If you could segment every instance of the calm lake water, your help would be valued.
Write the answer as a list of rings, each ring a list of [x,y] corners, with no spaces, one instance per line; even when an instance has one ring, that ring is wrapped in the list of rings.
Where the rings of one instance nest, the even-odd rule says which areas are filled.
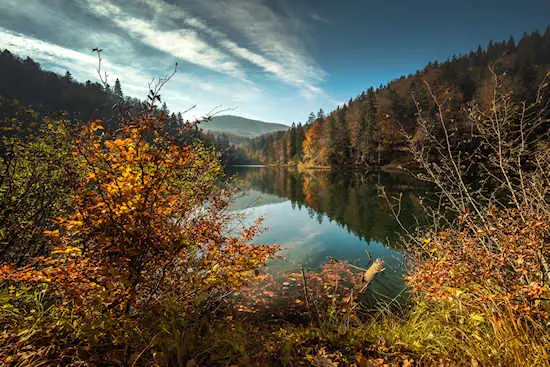
[[[370,287],[371,297],[391,299],[402,293],[405,287],[402,277],[406,253],[399,246],[400,227],[392,215],[384,198],[379,197],[377,186],[382,184],[388,194],[398,196],[402,192],[401,219],[405,226],[414,226],[415,218],[420,218],[422,213],[418,205],[419,197],[426,193],[426,188],[407,174],[373,173],[336,173],[319,170],[300,172],[293,169],[255,166],[251,167],[234,167],[232,172],[239,181],[243,192],[234,201],[232,209],[242,215],[243,224],[252,223],[257,217],[263,217],[267,230],[255,239],[254,243],[270,244],[277,243],[283,250],[284,260],[278,260],[268,265],[272,273],[292,271],[300,268],[302,264],[307,268],[314,269],[333,258],[337,260],[346,260],[359,266],[367,266],[370,258],[383,258],[387,269],[378,276]]]

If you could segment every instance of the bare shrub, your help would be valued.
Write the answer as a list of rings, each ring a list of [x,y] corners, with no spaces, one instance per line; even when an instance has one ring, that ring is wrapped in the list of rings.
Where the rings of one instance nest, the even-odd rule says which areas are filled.
[[[500,266],[499,261],[511,262],[519,259],[531,259],[528,275],[514,277],[522,286],[534,280],[547,286],[550,282],[548,231],[550,182],[550,158],[548,106],[544,95],[548,85],[546,79],[542,82],[534,102],[518,101],[507,86],[505,77],[493,74],[493,86],[489,103],[472,103],[465,111],[466,121],[451,123],[446,116],[452,113],[427,85],[437,110],[435,119],[431,118],[419,108],[418,119],[422,140],[410,138],[410,151],[422,170],[419,177],[435,184],[439,191],[439,202],[431,214],[435,224],[423,238],[416,238],[411,250],[418,259],[448,258],[451,254],[465,267],[475,264],[480,265],[476,259],[495,260],[490,269],[507,269],[514,273],[528,271]],[[441,241],[445,243],[441,248],[446,254],[436,252],[434,245]],[[518,229],[519,238],[511,238],[510,228]],[[465,252],[472,254],[468,260],[461,257]],[[515,259],[510,258],[512,248]],[[483,252],[478,254],[474,247]]]

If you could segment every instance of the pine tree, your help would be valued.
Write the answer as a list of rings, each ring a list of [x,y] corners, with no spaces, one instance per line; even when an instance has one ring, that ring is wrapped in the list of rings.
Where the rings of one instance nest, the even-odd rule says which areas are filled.
[[[72,73],[71,75],[70,71],[66,71],[65,76],[64,75],[63,79],[69,82],[72,82],[73,80]]]
[[[118,78],[117,78],[115,82],[114,89],[113,93],[118,100],[122,100],[124,99],[123,94],[121,87],[121,84]]]
[[[307,124],[311,124],[315,121],[316,117],[314,113],[312,112],[311,112],[308,117]]]
[[[321,108],[317,114],[317,119],[325,119],[325,113],[323,109]]]
[[[290,149],[289,156],[291,160],[296,158],[297,150],[297,143],[296,126],[293,122],[290,131]]]
[[[337,122],[332,114],[327,118],[323,133],[327,152],[328,161],[332,166],[336,166],[338,163],[338,139],[337,137],[338,133],[338,129]]]
[[[365,110],[365,123],[364,144],[362,147],[362,151],[366,153],[366,157],[367,162],[374,162],[374,154],[378,144],[377,145],[378,135],[377,137],[376,118],[375,93],[372,87],[367,91]]]
[[[305,136],[305,134],[303,126],[299,123],[296,128],[296,160],[300,162],[303,158],[303,143]]]
[[[508,40],[506,44],[506,49],[507,47],[508,52],[512,52],[515,51],[515,41],[512,35],[511,35]]]

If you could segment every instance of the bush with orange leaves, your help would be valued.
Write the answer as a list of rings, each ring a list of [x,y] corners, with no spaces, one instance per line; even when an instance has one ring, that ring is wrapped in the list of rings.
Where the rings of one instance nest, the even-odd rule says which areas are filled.
[[[230,190],[220,189],[218,184],[222,169],[215,153],[200,144],[177,144],[177,137],[168,135],[166,117],[151,104],[144,112],[127,120],[116,130],[107,132],[101,121],[94,121],[83,127],[75,141],[73,154],[80,164],[80,180],[75,180],[70,215],[55,219],[59,229],[48,233],[55,247],[49,256],[37,258],[21,269],[8,264],[0,269],[0,277],[4,289],[10,289],[3,308],[2,321],[10,317],[12,322],[2,322],[0,360],[8,364],[36,364],[56,360],[63,364],[76,364],[94,360],[126,365],[159,362],[168,357],[154,349],[156,344],[166,332],[161,318],[169,314],[187,320],[201,317],[217,308],[234,292],[255,276],[257,271],[278,249],[273,246],[252,246],[247,243],[259,231],[259,224],[243,229],[240,236],[229,235],[226,227],[230,217],[225,210],[229,202]],[[45,304],[39,307],[45,312],[33,325],[41,325],[39,331],[30,326],[24,312],[34,308],[37,293]],[[183,130],[194,129],[194,124],[188,124]]]
[[[421,250],[412,253],[418,256],[415,269],[408,277],[408,281],[415,289],[436,300],[457,300],[470,306],[491,303],[513,311],[518,316],[548,318],[550,310],[550,290],[544,259],[550,257],[550,219],[542,213],[531,213],[527,210],[522,213],[523,220],[516,209],[498,210],[493,208],[487,215],[487,229],[467,226],[460,229],[449,229],[424,237]]]

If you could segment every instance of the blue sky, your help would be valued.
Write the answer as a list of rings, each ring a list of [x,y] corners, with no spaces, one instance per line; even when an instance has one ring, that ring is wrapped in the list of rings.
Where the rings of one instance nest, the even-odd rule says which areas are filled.
[[[104,68],[113,84],[116,77],[120,78],[124,93],[144,99],[150,79],[167,75],[176,61],[181,65],[175,77],[165,88],[163,96],[172,111],[182,111],[197,105],[186,117],[192,119],[213,110],[230,109],[227,113],[269,121],[287,123],[305,120],[310,111],[329,110],[371,86],[378,86],[404,74],[413,73],[430,61],[446,59],[454,53],[466,52],[492,40],[506,39],[512,34],[517,41],[522,34],[538,28],[543,31],[550,22],[550,0],[409,1],[405,0],[158,0],[0,0],[0,49],[6,48],[22,57],[31,56],[45,68],[62,73],[69,69],[78,81],[97,80],[95,56],[90,52],[93,47],[103,47]]]

